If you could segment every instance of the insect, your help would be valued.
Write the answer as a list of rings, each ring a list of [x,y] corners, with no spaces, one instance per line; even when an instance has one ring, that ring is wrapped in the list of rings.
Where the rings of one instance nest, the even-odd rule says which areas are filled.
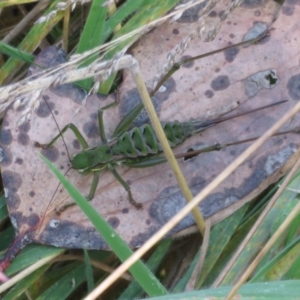
[[[162,152],[162,148],[155,134],[154,130],[150,124],[145,124],[128,130],[125,125],[121,131],[117,125],[112,139],[108,141],[104,130],[103,111],[118,103],[113,103],[98,110],[98,124],[102,145],[90,147],[83,136],[75,125],[71,123],[66,125],[48,144],[35,143],[36,147],[47,149],[52,147],[59,137],[62,137],[65,132],[69,129],[73,132],[84,150],[72,156],[71,163],[72,168],[83,174],[93,173],[93,178],[89,193],[86,198],[89,200],[93,199],[102,172],[107,169],[111,172],[127,192],[130,203],[138,209],[142,208],[141,204],[135,201],[132,195],[130,187],[119,174],[116,169],[116,166],[126,166],[134,168],[139,168],[150,167],[165,162],[166,158],[160,155]],[[167,138],[172,148],[184,142],[187,138],[221,122],[264,109],[287,102],[284,100],[269,105],[263,106],[241,113],[231,116],[227,116],[205,121],[199,120],[179,123],[178,121],[162,123],[162,125]],[[57,212],[59,213],[63,211],[68,207],[74,205],[74,203],[63,205]],[[131,123],[126,120],[131,116],[128,116],[120,122],[127,123],[129,127]]]

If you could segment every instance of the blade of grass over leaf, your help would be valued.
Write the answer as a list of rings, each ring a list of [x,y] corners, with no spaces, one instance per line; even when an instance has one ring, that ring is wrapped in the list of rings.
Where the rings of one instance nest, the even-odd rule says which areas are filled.
[[[48,166],[53,172],[57,177],[73,199],[86,215],[104,239],[120,259],[122,261],[126,260],[130,256],[134,253],[128,246],[117,234],[113,229],[96,211],[92,206],[80,193],[57,169],[51,162],[41,155],[42,158]],[[137,281],[143,288],[148,295],[152,297],[157,296],[165,295],[169,292],[165,289],[151,272],[141,261],[137,261],[130,269],[131,272]]]
[[[180,1],[176,0],[164,0],[166,1],[154,0],[149,5],[147,1],[141,1],[139,8],[126,24],[114,35],[113,40],[123,36],[145,25],[146,25],[152,21],[157,19],[165,14],[176,5]],[[118,44],[115,48],[110,51],[105,55],[104,60],[110,59],[118,52],[125,49],[130,45],[136,40],[136,35]],[[101,83],[100,90],[101,94],[107,94],[110,90],[113,84],[115,77],[115,73],[108,78],[105,82]],[[109,30],[112,30],[117,20],[113,19],[111,25],[108,22]],[[132,1],[132,5],[134,5],[134,1]]]
[[[80,38],[76,53],[78,54],[87,51],[100,45],[104,42],[106,38],[103,34],[104,25],[107,13],[107,6],[103,6],[104,0],[94,0],[91,5],[88,17],[83,31]],[[77,82],[80,86],[88,90],[89,90],[92,84],[93,80],[94,79],[90,78]],[[96,57],[91,58],[86,60],[82,66],[86,66],[92,63]]]
[[[64,14],[64,12],[57,12],[54,17],[42,23],[34,25],[23,40],[18,46],[19,51],[32,52],[39,46],[41,42],[56,24],[60,21]],[[3,66],[0,70],[0,84],[1,84],[16,72],[23,64],[23,60],[22,62],[18,59],[11,57],[9,59]],[[45,11],[44,15],[47,15],[54,10],[56,5],[61,0],[56,0],[52,2],[52,3],[49,9]]]
[[[15,48],[7,44],[0,41],[0,53],[8,55],[10,57],[17,59],[26,63],[33,63],[34,57],[34,56],[29,54],[25,52]]]

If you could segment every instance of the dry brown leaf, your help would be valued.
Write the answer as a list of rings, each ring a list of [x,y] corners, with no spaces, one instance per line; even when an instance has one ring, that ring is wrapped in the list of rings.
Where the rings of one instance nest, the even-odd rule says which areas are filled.
[[[272,1],[260,1],[255,8],[246,4],[232,14],[213,43],[203,43],[198,40],[193,41],[185,55],[193,56],[238,42],[253,28],[272,28],[270,36],[254,46],[229,51],[189,64],[176,73],[155,96],[155,101],[161,121],[185,121],[205,115],[208,110],[213,111],[236,100],[242,104],[240,111],[286,99],[290,100],[283,105],[230,121],[209,129],[202,134],[193,137],[175,149],[175,153],[181,153],[205,144],[224,143],[260,135],[300,98],[299,36],[300,26],[297,18],[300,7],[290,0],[278,11],[279,7]],[[106,244],[78,207],[71,207],[58,216],[54,210],[71,199],[61,186],[55,194],[59,182],[38,156],[38,152],[42,151],[63,173],[70,167],[66,150],[60,139],[51,150],[41,150],[35,147],[35,142],[48,143],[59,131],[42,97],[48,99],[60,128],[72,121],[86,135],[89,145],[98,145],[100,140],[97,130],[97,109],[113,101],[113,97],[101,98],[93,96],[83,105],[85,93],[71,84],[45,91],[40,100],[40,105],[33,113],[30,121],[18,127],[17,123],[22,112],[22,106],[16,111],[9,107],[2,126],[1,145],[3,153],[2,172],[10,216],[20,239],[25,236],[28,241],[70,248],[107,249]],[[138,210],[129,203],[124,189],[109,172],[103,172],[92,204],[131,247],[138,247],[186,204],[169,166],[163,164],[145,169],[130,169],[122,167],[117,170],[131,187],[134,198],[143,204],[143,209]],[[199,206],[205,218],[217,215],[222,210],[250,197],[282,175],[297,151],[300,141],[300,137],[293,134],[273,138],[267,143],[249,160],[238,169],[212,194]],[[134,55],[140,62],[142,71],[148,83],[165,61],[166,55],[197,23],[192,16],[188,21],[182,19],[172,24],[165,24],[145,36],[132,51]],[[240,145],[215,153],[206,153],[186,161],[181,160],[180,165],[194,196],[241,153],[248,145]],[[126,73],[122,87],[120,106],[104,112],[105,130],[109,138],[123,115],[138,101],[131,79]],[[83,176],[72,169],[67,175],[68,179],[79,188],[83,195],[87,195],[90,187],[92,176]],[[48,48],[38,58],[38,63],[47,66],[52,65],[54,60],[61,61],[61,54],[53,48]],[[72,132],[67,132],[64,137],[71,155],[81,150]],[[193,219],[190,215],[173,229],[171,235],[193,225]],[[295,117],[284,129],[289,129],[299,126],[299,118]],[[222,7],[211,15],[211,21],[221,14]],[[37,69],[31,66],[31,73]],[[48,206],[55,192],[54,200]]]

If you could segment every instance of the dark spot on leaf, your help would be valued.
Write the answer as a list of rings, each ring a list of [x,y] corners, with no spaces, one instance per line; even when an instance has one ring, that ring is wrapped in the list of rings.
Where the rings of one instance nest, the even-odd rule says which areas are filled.
[[[30,207],[29,210],[30,212],[33,211],[32,207]]]
[[[20,132],[18,135],[17,139],[18,143],[24,146],[27,146],[29,143],[29,137],[26,133]]]
[[[290,5],[300,5],[300,0],[287,0],[284,2]]]
[[[37,60],[38,58],[38,63],[43,65],[45,68],[54,67],[65,62],[66,62],[66,52],[59,47],[51,46],[46,48],[38,55]],[[40,69],[41,68],[37,67],[37,70],[40,71]]]
[[[61,153],[62,156],[65,156],[66,154],[63,150]]]
[[[268,30],[268,24],[265,22],[255,21],[252,26],[245,35],[243,39],[245,41],[255,38],[259,37],[260,36]],[[269,39],[265,40],[264,39],[263,37],[259,42],[259,44],[263,44],[267,42],[268,40]],[[248,47],[250,44],[246,44],[248,45],[244,45],[244,47]]]
[[[3,145],[7,145],[11,144],[12,140],[12,136],[11,131],[10,129],[4,130],[4,128],[1,132],[1,144]]]
[[[206,183],[206,182],[205,178],[198,176],[196,177],[194,177],[190,180],[189,185],[191,189],[192,194],[196,194],[205,187]]]
[[[118,228],[119,224],[120,224],[120,220],[116,217],[110,217],[107,221],[114,229]]]
[[[12,162],[12,154],[10,150],[8,148],[3,146],[1,149],[2,149],[1,165],[6,167],[10,165]]]
[[[172,218],[176,213],[176,211],[178,211],[185,205],[185,201],[183,196],[178,187],[168,187],[163,190],[157,197],[151,205],[149,210],[149,214],[158,224],[162,225]]]
[[[287,5],[284,5],[281,10],[282,14],[283,14],[287,16],[292,16],[294,13],[295,7]]]
[[[19,229],[18,228],[22,219],[22,213],[18,212],[12,212],[14,213],[10,213],[10,217],[12,221],[12,223],[15,228],[15,229]]]
[[[254,16],[259,17],[261,14],[260,10],[255,10],[254,12]]]
[[[96,138],[100,136],[99,133],[99,129],[97,125],[97,123],[93,122],[89,122],[85,123],[83,127],[83,131],[84,131],[87,137],[92,138]]]
[[[210,195],[204,199],[200,205],[200,209],[205,219],[206,218],[212,215],[226,207],[236,202],[240,199],[242,198],[243,190],[235,189],[232,188],[225,191],[225,193],[215,193]]]
[[[5,119],[4,118],[2,125],[4,127],[5,127],[9,126],[9,122]]]
[[[15,171],[6,170],[2,172],[3,183],[5,188],[8,189],[9,193],[9,194],[14,193],[16,193],[21,186],[22,184],[22,179],[19,173],[13,172]]]
[[[288,79],[287,87],[290,97],[294,100],[299,100],[300,98],[300,74],[296,74],[296,75],[291,76],[289,80]]]
[[[194,61],[190,61],[186,63],[181,66],[185,68],[190,68],[194,66]],[[182,61],[192,58],[192,56],[188,55],[183,56],[181,57],[181,61]]]
[[[178,20],[175,21],[178,23],[193,23],[198,21],[199,15],[200,10],[207,4],[204,2],[201,3],[196,5],[184,11],[181,16]]]
[[[39,224],[40,219],[38,215],[36,214],[30,214],[29,216],[25,217],[22,218],[22,223],[28,224],[29,228],[33,228]]]
[[[214,95],[213,91],[209,90],[206,90],[205,95],[207,98],[212,98]]]
[[[52,87],[51,90],[54,93],[59,96],[63,97],[67,97],[71,99],[74,102],[78,104],[82,104],[84,101],[87,95],[86,91],[70,83],[66,84],[64,84],[56,87]]]
[[[229,34],[230,39],[231,38],[234,38],[235,36],[235,35],[231,33],[232,34]]]
[[[263,37],[258,41],[257,45],[258,44],[262,44],[260,45],[265,44],[270,40],[270,35],[267,35]]]
[[[56,247],[75,248],[82,248],[82,245],[84,245],[86,249],[109,249],[108,245],[103,240],[97,231],[93,228],[84,227],[80,224],[68,221],[60,220],[59,226],[53,228],[53,223],[50,222],[45,228],[45,230],[41,233],[41,237],[39,238],[39,242],[50,245],[55,245]]]
[[[226,11],[222,10],[218,12],[218,15],[221,20],[223,19],[224,13]],[[232,23],[230,21],[226,23],[229,25]]]
[[[137,234],[137,235],[133,237],[131,241],[130,240],[129,245],[133,248],[141,247],[147,239],[148,239],[160,228],[157,226],[150,226],[147,230],[146,232]]]
[[[171,93],[175,92],[176,88],[176,83],[172,76],[168,80],[163,83],[163,87],[165,88],[165,91],[163,91],[159,90],[155,95],[155,97],[152,97],[152,99],[155,103],[156,110],[160,109],[161,103],[157,103],[154,101],[165,101],[170,98]]]
[[[213,18],[217,16],[217,12],[213,10],[213,11],[210,12],[209,17],[212,17]]]
[[[21,158],[16,158],[15,163],[21,165],[23,164],[23,159]]]
[[[119,109],[120,118],[122,119],[130,112],[141,102],[140,97],[138,92],[135,87],[135,89],[129,90],[124,96],[121,100],[119,106],[118,105]],[[149,118],[147,113],[145,109],[142,109],[142,110],[134,121],[133,120],[132,126],[141,126],[141,125],[149,122]],[[155,108],[157,112],[159,112],[161,105],[161,99],[157,100],[159,99],[155,96],[151,98]],[[157,92],[156,95],[165,94],[165,92],[163,93]]]
[[[52,162],[55,162],[58,158],[59,156],[59,152],[55,146],[50,147],[52,148],[46,149],[42,149],[41,153],[49,160]]]
[[[172,32],[174,35],[178,35],[179,34],[179,30],[175,28],[175,30],[174,28]]]
[[[220,72],[220,68],[216,68],[215,71],[216,73]]]
[[[150,225],[151,224],[151,220],[149,219],[147,219],[146,222],[147,225]]]
[[[59,111],[55,110],[54,113],[56,115],[60,114],[59,113]]]
[[[219,75],[218,77],[213,80],[212,80],[211,84],[211,88],[216,91],[219,91],[224,90],[230,86],[230,81],[228,76],[226,75]]]
[[[39,106],[35,111],[36,115],[41,118],[45,118],[49,116],[52,113],[49,111],[52,110],[53,110],[55,106],[54,103],[50,102],[41,101]],[[47,106],[49,105],[49,107]],[[50,110],[48,109],[50,108]],[[48,105],[47,104],[48,102]]]
[[[244,0],[241,5],[241,7],[248,8],[253,8],[262,6],[266,1],[267,0]]]
[[[34,197],[35,196],[35,192],[34,191],[30,191],[29,194],[30,197]]]
[[[79,150],[80,148],[80,144],[76,138],[75,140],[73,140],[72,144],[74,148],[75,149]]]
[[[237,48],[234,48],[228,49],[224,51],[224,55],[227,62],[233,62],[239,51],[239,48],[235,47]]]
[[[50,97],[51,96],[45,95],[43,95],[43,99],[47,101],[49,101]]]
[[[16,110],[18,112],[22,112],[26,107],[26,105],[24,104],[22,104],[18,106]]]
[[[15,210],[18,209],[20,204],[21,204],[21,200],[18,194],[16,193],[12,193],[9,191],[8,197],[6,199],[7,204],[11,210]]]
[[[94,113],[90,114],[90,116],[91,120],[92,118],[92,121],[97,122],[98,120],[98,113]]]
[[[129,210],[128,208],[124,208],[123,210],[122,208],[122,213],[125,214],[126,214],[130,211]]]
[[[29,121],[24,122],[22,125],[21,125],[18,127],[20,131],[27,132],[30,130],[31,126]]]

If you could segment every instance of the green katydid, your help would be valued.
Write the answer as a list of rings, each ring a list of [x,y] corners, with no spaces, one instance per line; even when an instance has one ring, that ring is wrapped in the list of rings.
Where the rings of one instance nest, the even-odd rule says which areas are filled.
[[[114,176],[127,191],[129,200],[137,209],[143,206],[134,200],[132,196],[130,187],[117,172],[116,167],[122,165],[134,168],[140,168],[149,167],[166,162],[166,158],[158,155],[162,153],[162,148],[157,138],[151,125],[147,124],[127,130],[131,121],[131,114],[120,122],[128,124],[122,129],[114,132],[113,139],[108,142],[105,134],[103,120],[103,111],[116,104],[116,102],[102,108],[98,112],[98,121],[100,137],[103,144],[98,146],[90,147],[89,146],[83,136],[75,125],[71,123],[65,126],[58,135],[55,136],[49,144],[41,144],[36,141],[36,147],[50,148],[56,141],[60,137],[69,129],[71,129],[84,150],[74,155],[71,161],[72,168],[83,174],[93,173],[93,179],[87,199],[92,201],[100,178],[100,173],[108,168]],[[288,100],[284,100],[269,105],[263,106],[241,113],[231,116],[227,116],[204,121],[177,122],[179,121],[163,123],[163,128],[171,147],[175,147],[183,142],[189,137],[206,129],[214,125],[236,117],[251,113],[277,105],[282,104]],[[61,212],[73,204],[66,204],[57,211]],[[222,148],[218,144],[208,149],[219,150]],[[208,151],[202,149],[197,152],[201,152]],[[185,156],[190,155],[185,152]]]

